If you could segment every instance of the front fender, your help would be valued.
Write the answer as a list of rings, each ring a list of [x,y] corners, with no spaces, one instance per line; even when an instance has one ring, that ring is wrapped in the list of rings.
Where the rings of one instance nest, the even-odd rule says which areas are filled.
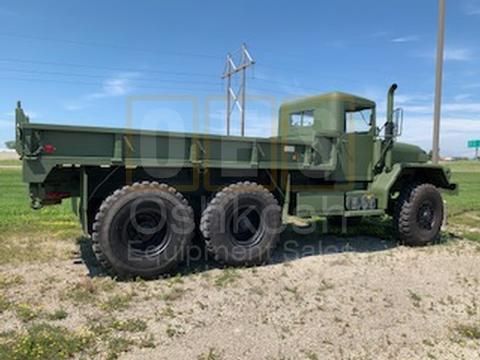
[[[370,191],[374,193],[378,200],[378,208],[387,210],[391,194],[402,189],[409,184],[418,182],[425,183],[430,183],[454,195],[458,193],[458,185],[450,181],[451,174],[449,169],[439,165],[427,164],[409,163],[397,164],[393,166],[391,171],[378,174],[371,185]]]

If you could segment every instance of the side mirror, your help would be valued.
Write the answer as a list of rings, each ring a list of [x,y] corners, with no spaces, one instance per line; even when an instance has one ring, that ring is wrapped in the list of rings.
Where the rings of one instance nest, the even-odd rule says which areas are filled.
[[[404,115],[404,111],[402,108],[398,108],[394,110],[393,118],[394,116],[394,129],[395,137],[398,137],[402,135],[403,127]]]

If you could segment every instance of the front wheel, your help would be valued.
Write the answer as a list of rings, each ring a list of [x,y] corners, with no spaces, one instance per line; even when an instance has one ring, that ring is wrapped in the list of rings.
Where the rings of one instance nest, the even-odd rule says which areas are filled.
[[[399,239],[408,245],[415,246],[423,246],[438,241],[443,220],[443,213],[444,209],[441,194],[435,186],[430,184],[419,184],[408,188],[403,191],[397,201],[394,218],[395,226]]]

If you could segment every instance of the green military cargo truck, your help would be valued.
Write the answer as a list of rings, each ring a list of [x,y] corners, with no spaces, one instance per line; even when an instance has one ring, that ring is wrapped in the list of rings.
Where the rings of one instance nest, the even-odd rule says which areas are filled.
[[[422,245],[435,241],[439,236],[443,218],[444,204],[439,190],[456,191],[456,185],[451,183],[449,171],[441,166],[429,164],[427,154],[418,147],[397,142],[403,120],[402,110],[394,110],[394,94],[397,86],[393,84],[388,93],[387,120],[383,126],[377,122],[375,102],[340,92],[302,99],[283,104],[279,112],[278,135],[271,138],[262,138],[159,132],[138,130],[32,124],[18,103],[16,111],[16,145],[23,162],[23,180],[28,183],[33,209],[56,204],[67,198],[79,199],[77,211],[85,233],[91,235],[94,252],[100,262],[112,275],[124,277],[139,276],[149,278],[172,270],[187,255],[196,227],[201,231],[207,251],[217,260],[229,265],[252,265],[265,262],[276,244],[286,218],[291,214],[305,219],[321,216],[333,221],[353,220],[368,216],[391,215],[400,240],[407,244]]]

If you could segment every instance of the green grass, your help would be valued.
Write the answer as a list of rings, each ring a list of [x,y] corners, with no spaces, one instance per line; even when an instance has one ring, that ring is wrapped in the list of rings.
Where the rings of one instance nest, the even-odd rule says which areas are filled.
[[[460,190],[458,196],[454,196],[446,195],[445,198],[449,206],[450,214],[455,215],[462,212],[471,211],[480,212],[480,164],[474,163],[472,162],[470,169],[466,168],[465,162],[460,165],[449,166],[452,170],[452,181],[458,183],[460,186]]]
[[[215,279],[215,285],[218,287],[226,287],[233,283],[239,278],[240,278],[240,274],[236,269],[232,268],[226,268],[226,269],[222,271],[220,275]]]
[[[64,328],[41,323],[33,325],[26,331],[5,333],[1,334],[0,339],[0,359],[22,360],[33,359],[43,360],[56,359],[66,359],[71,357],[84,351],[88,346],[92,339],[88,336],[72,332]]]
[[[7,299],[1,294],[0,295],[0,314],[1,314],[5,311],[9,309],[11,305],[10,301]]]
[[[442,164],[443,165],[451,169],[453,173],[470,172],[480,172],[480,161],[475,161],[471,160],[473,161],[462,161],[450,162]]]
[[[119,331],[132,332],[142,332],[146,330],[147,326],[146,322],[140,319],[129,319],[127,320],[117,320],[112,323],[112,328]]]
[[[4,234],[9,232],[22,233],[34,230],[37,234],[46,230],[53,235],[61,236],[79,232],[79,227],[77,219],[73,213],[70,201],[65,201],[63,205],[47,207],[41,210],[35,211],[30,208],[30,200],[26,184],[22,182],[21,169],[4,169],[0,168],[0,205],[0,234]]]
[[[21,164],[22,164],[20,160],[10,159],[3,159],[5,160],[0,160],[0,166],[21,166]]]
[[[35,307],[30,304],[25,303],[21,303],[16,305],[16,314],[19,319],[24,322],[28,322],[33,320],[37,318],[41,315],[41,310]]]
[[[466,338],[474,340],[479,340],[480,338],[480,325],[460,325],[456,327],[456,331],[461,335]]]
[[[53,258],[64,258],[68,256],[66,252],[60,253],[55,241],[62,239],[70,239],[80,236],[81,232],[79,223],[72,211],[70,202],[68,201],[61,205],[48,207],[35,211],[31,209],[27,186],[22,181],[21,170],[0,168],[0,248],[0,264],[18,262],[47,261]]]
[[[47,319],[52,321],[59,320],[63,320],[67,318],[68,316],[68,314],[64,309],[60,308],[49,314],[47,314]]]
[[[455,163],[449,163],[448,166],[452,171],[452,181],[458,183],[460,187],[458,196],[444,195],[448,205],[449,219],[449,223],[457,226],[478,228],[480,221],[480,162],[472,161],[464,161]],[[463,235],[472,240],[479,240],[480,234],[466,230]],[[467,233],[471,233],[473,236],[466,236]]]
[[[223,357],[222,352],[212,347],[210,348],[209,348],[208,352],[200,354],[197,358],[199,360],[221,360]]]

